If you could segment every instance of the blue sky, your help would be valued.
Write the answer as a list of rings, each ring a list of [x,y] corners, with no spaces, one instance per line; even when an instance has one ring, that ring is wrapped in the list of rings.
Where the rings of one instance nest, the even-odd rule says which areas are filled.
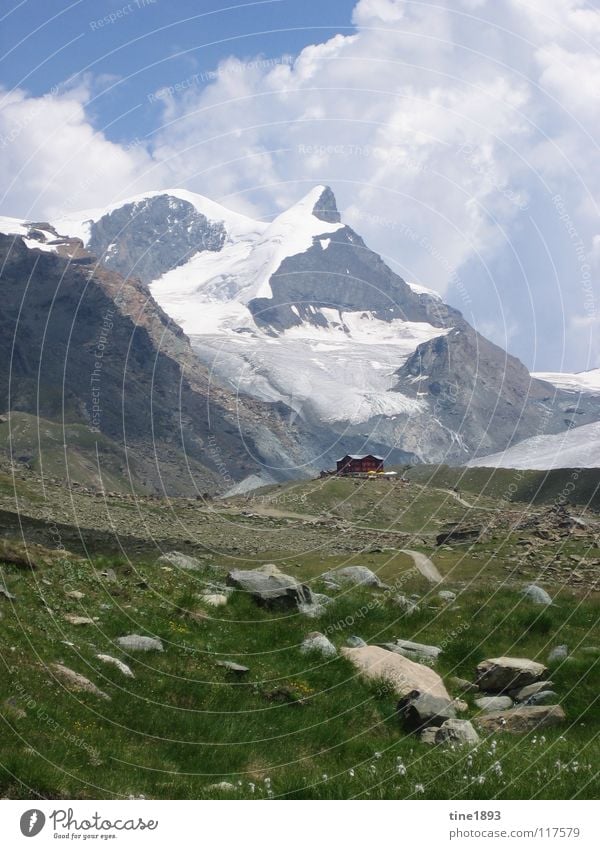
[[[354,0],[265,0],[247,3],[199,2],[192,0],[123,0],[64,2],[27,0],[23,3],[2,0],[3,17],[0,33],[0,78],[6,87],[25,87],[34,95],[40,96],[87,70],[97,76],[116,75],[120,80],[107,94],[96,96],[92,111],[99,126],[105,127],[108,138],[125,142],[155,129],[161,120],[157,108],[148,102],[147,94],[165,86],[173,85],[195,73],[203,74],[216,68],[220,60],[232,54],[243,60],[257,56],[278,57],[287,54],[295,55],[307,44],[328,39],[337,33],[355,31],[351,19]]]
[[[181,187],[196,191],[253,216],[269,219],[320,183],[331,184],[345,220],[406,279],[435,290],[462,312],[479,331],[538,371],[574,371],[600,366],[597,304],[600,299],[600,167],[598,141],[600,118],[600,6],[583,0],[285,0],[239,5],[181,0],[78,2],[2,0],[0,15],[0,214],[54,220],[148,190]]]

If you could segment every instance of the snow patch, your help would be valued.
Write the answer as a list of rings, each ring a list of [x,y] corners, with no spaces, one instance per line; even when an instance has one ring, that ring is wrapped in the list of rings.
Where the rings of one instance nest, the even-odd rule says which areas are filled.
[[[600,468],[600,422],[595,422],[567,430],[557,434],[535,436],[525,440],[501,452],[472,460],[466,465],[473,467],[509,468],[516,469],[545,470],[563,468]]]

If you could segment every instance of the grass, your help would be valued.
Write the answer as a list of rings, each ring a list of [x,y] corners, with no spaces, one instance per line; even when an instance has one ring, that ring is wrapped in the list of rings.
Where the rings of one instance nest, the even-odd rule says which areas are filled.
[[[597,654],[581,649],[600,644],[597,600],[565,591],[551,608],[532,607],[513,586],[485,579],[464,581],[455,604],[447,605],[417,577],[402,581],[411,561],[398,559],[387,577],[401,580],[402,592],[420,592],[420,612],[404,617],[388,593],[356,589],[342,593],[318,620],[266,611],[242,594],[235,592],[225,608],[204,608],[197,597],[205,578],[150,563],[99,557],[90,563],[66,557],[55,565],[32,572],[4,566],[6,585],[17,598],[14,604],[0,597],[0,794],[10,798],[106,798],[144,795],[159,798],[221,798],[225,792],[210,786],[224,780],[235,786],[228,795],[244,798],[594,798],[598,757]],[[374,643],[400,637],[443,646],[437,668],[447,683],[453,674],[472,679],[478,660],[505,654],[544,660],[552,645],[568,643],[573,657],[549,671],[568,718],[564,727],[518,737],[500,734],[484,739],[476,750],[425,746],[399,727],[394,696],[359,678],[343,656],[328,660],[299,652],[302,639],[314,629],[327,633],[339,648],[352,633]],[[111,700],[66,690],[47,668],[59,661],[92,680]],[[114,638],[131,632],[161,637],[165,653],[127,655],[114,644]],[[137,676],[132,680],[95,658],[100,652],[119,657],[131,666]],[[312,579],[318,591],[317,557],[301,559],[295,573]],[[222,658],[250,666],[248,677],[240,680],[215,663]],[[64,621],[66,612],[98,618],[94,625],[74,626]],[[93,572],[114,568],[117,582],[100,581]],[[64,595],[67,588],[86,593],[80,603]],[[206,618],[191,618],[193,611],[204,611]],[[467,716],[476,714],[472,701]]]

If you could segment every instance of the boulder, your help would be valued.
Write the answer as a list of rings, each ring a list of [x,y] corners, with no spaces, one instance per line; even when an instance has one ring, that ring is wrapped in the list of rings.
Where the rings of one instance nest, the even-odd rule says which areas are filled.
[[[501,657],[484,660],[477,667],[476,681],[481,691],[497,693],[508,691],[512,689],[518,689],[541,680],[547,673],[547,669],[543,664],[524,658]]]
[[[548,663],[555,663],[564,661],[568,656],[568,645],[562,644],[554,647],[549,653],[547,659]]]
[[[485,731],[505,731],[511,733],[525,733],[542,728],[556,726],[563,722],[566,718],[563,708],[557,704],[545,706],[526,706],[520,705],[509,710],[480,715],[474,720],[477,725]]]
[[[74,590],[72,591],[68,591],[64,594],[70,598],[78,601],[83,599],[86,595],[84,593],[79,591]]]
[[[162,555],[156,560],[156,564],[162,566],[172,566],[179,569],[191,571],[202,569],[203,565],[198,559],[178,551],[171,551]]]
[[[327,581],[331,581],[338,584],[346,584],[383,588],[387,587],[380,580],[376,574],[371,571],[368,567],[356,565],[338,568],[322,574],[322,578]]]
[[[522,593],[524,595],[535,604],[544,605],[552,605],[552,600],[548,593],[542,588],[535,584],[530,584],[523,588]]]
[[[84,676],[67,667],[60,663],[53,663],[50,668],[54,671],[55,675],[64,683],[67,688],[72,690],[86,692],[106,700],[110,700],[110,697]]]
[[[415,662],[400,654],[390,652],[377,646],[368,645],[364,647],[354,648],[342,647],[341,652],[358,670],[361,675],[370,680],[382,682],[384,686],[400,698],[414,692],[419,693],[428,693],[451,702],[450,697],[439,674],[429,667]]]
[[[158,651],[162,652],[164,649],[161,641],[156,638],[132,634],[120,637],[116,640],[117,644],[123,649],[131,651],[141,651],[145,652],[152,651]]]
[[[129,666],[120,660],[111,656],[103,654],[97,654],[96,656],[101,662],[115,666],[121,673],[127,677],[134,678],[135,676]]]
[[[321,654],[325,657],[332,657],[337,656],[337,651],[335,647],[326,636],[319,632],[310,632],[303,641],[300,647],[301,653],[317,652]]]
[[[545,690],[550,690],[553,685],[552,681],[543,680],[526,686],[517,690],[511,691],[510,694],[513,699],[518,702],[525,702],[532,696]]]
[[[302,605],[314,605],[313,595],[309,587],[301,583],[294,578],[283,574],[274,564],[268,564],[257,569],[251,570],[233,570],[227,577],[228,584],[251,595],[261,605],[272,608],[285,609],[297,609]]]
[[[436,660],[441,652],[441,648],[434,646],[401,639],[397,639],[395,642],[381,644],[381,647],[389,651],[396,652],[417,661],[426,660],[432,662]]]
[[[456,717],[455,709],[452,704],[451,700],[426,693],[416,693],[409,694],[398,702],[397,710],[407,731],[417,731],[427,727],[440,726],[447,720]]]
[[[481,741],[477,732],[470,721],[452,718],[445,721],[436,731],[434,742],[440,744],[475,745]]]
[[[513,702],[511,698],[507,696],[500,695],[498,696],[483,696],[475,699],[475,705],[483,711],[488,713],[491,712],[508,709],[513,707]]]

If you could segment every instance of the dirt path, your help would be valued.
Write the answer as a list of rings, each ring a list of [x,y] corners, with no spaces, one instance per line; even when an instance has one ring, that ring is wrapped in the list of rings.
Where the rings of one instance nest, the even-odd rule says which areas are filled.
[[[443,579],[437,568],[431,560],[425,555],[416,551],[405,549],[400,549],[399,551],[408,555],[412,558],[415,566],[422,576],[434,584],[440,583]]]

